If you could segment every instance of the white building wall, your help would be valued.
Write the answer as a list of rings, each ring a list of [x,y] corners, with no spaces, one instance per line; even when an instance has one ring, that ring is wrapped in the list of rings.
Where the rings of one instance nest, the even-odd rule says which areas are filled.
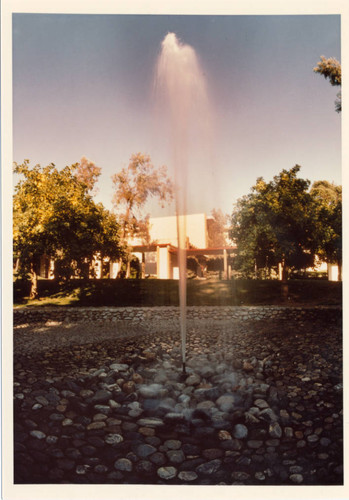
[[[157,278],[160,279],[168,279],[170,278],[169,273],[170,268],[168,247],[158,247],[157,252]]]
[[[338,281],[339,270],[337,265],[331,264],[327,264],[328,278],[329,281]]]
[[[176,216],[167,216],[169,217],[149,218],[150,232],[150,239],[160,244],[165,243],[171,244],[174,246],[178,246],[177,231],[177,220]],[[207,235],[206,214],[191,214],[186,216],[186,233],[190,243],[197,248],[207,248]]]

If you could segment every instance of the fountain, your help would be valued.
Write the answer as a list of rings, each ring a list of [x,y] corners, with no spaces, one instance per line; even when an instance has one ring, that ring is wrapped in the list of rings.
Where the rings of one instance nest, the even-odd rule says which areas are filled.
[[[189,147],[193,141],[193,137],[198,135],[204,142],[207,137],[207,131],[209,127],[210,118],[206,85],[195,50],[191,46],[181,43],[175,33],[168,33],[162,42],[161,51],[157,61],[156,76],[156,91],[163,101],[170,123],[173,150],[172,154],[175,176],[176,196],[175,196],[177,220],[178,248],[179,281],[180,322],[182,362],[184,375],[185,374],[186,354],[186,253],[187,243],[186,224],[187,202],[187,182]]]

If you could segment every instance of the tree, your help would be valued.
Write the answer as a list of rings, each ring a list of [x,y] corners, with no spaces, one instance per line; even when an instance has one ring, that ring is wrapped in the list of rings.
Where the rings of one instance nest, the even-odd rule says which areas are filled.
[[[301,269],[314,264],[316,246],[317,240],[315,220],[316,214],[316,205],[313,198],[308,191],[310,181],[297,178],[300,167],[296,165],[288,171],[284,170],[270,182],[266,183],[263,178],[259,178],[251,193],[238,201],[232,216],[232,229],[230,235],[237,245],[237,262],[245,273],[251,275],[260,268],[274,266],[279,262],[282,266],[282,280],[287,281],[289,269]]]
[[[79,164],[77,164],[76,172],[76,176],[79,182],[85,184],[88,192],[95,194],[96,190],[95,185],[101,173],[101,168],[95,165],[94,161],[88,160],[84,155],[81,159]]]
[[[30,298],[38,296],[37,283],[41,256],[46,256],[55,261],[55,277],[69,279],[74,272],[79,276],[88,276],[88,268],[97,252],[102,251],[114,256],[120,255],[119,232],[119,226],[114,219],[113,224],[113,230],[109,236],[113,241],[113,245],[106,245],[106,241],[103,237],[104,227],[108,220],[107,213],[95,204],[88,192],[88,186],[79,180],[77,175],[78,165],[68,166],[59,171],[53,164],[43,167],[37,165],[31,168],[27,159],[22,165],[14,164],[14,172],[22,176],[15,188],[13,204],[14,214],[13,218],[14,254],[18,261],[18,270],[21,277],[29,274],[31,281],[31,289]]]
[[[262,197],[254,191],[238,200],[236,204],[232,217],[232,229],[230,232],[230,236],[234,241],[237,246],[234,262],[235,269],[241,272],[244,277],[258,277],[262,268],[265,277],[269,276],[272,267],[277,265],[274,249],[275,243],[275,237],[272,230],[271,224],[268,218],[269,211]],[[264,181],[258,178],[256,187]]]
[[[321,56],[320,60],[317,64],[317,66],[313,68],[314,72],[318,73],[322,75],[327,79],[328,78],[332,86],[341,86],[341,64],[334,58],[325,58],[325,56]],[[341,104],[341,91],[337,95],[337,99],[335,103],[335,108],[337,112],[341,112],[342,107]]]
[[[147,218],[142,212],[147,201],[151,198],[157,198],[162,206],[173,199],[173,186],[172,182],[167,175],[167,170],[165,166],[158,168],[154,167],[149,156],[141,153],[138,153],[131,156],[128,166],[112,176],[113,186],[115,190],[113,198],[113,203],[121,222],[121,232],[122,240],[126,242],[144,231],[147,226]],[[128,264],[127,276],[129,276],[129,266]]]
[[[339,279],[341,279],[342,257],[342,187],[326,181],[317,181],[313,183],[310,193],[317,202],[317,222],[319,230],[318,247],[317,252],[321,259],[329,263],[338,265],[339,273]]]
[[[103,263],[106,258],[109,262],[114,261],[125,255],[125,249],[122,245],[120,234],[120,226],[116,215],[108,210],[100,203],[96,206],[99,213],[100,221],[100,230],[95,234],[96,242],[96,256],[102,261],[101,278],[103,277]]]
[[[211,214],[212,218],[207,218],[208,247],[221,247],[227,245],[226,236],[226,229],[228,221],[229,216],[225,214],[219,209],[212,209]]]

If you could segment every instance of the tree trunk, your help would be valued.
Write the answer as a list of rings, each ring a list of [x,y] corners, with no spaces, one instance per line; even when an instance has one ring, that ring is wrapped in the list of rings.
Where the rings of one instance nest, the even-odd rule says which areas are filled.
[[[141,279],[144,279],[145,277],[145,253],[142,253],[141,271]]]
[[[288,300],[289,287],[288,284],[288,277],[289,269],[287,265],[283,262],[282,265],[282,274],[281,293],[281,297],[283,302],[287,302]]]
[[[126,278],[128,279],[130,278],[131,270],[131,265],[129,264],[131,264],[130,260],[127,260],[126,274]]]
[[[38,276],[35,270],[35,267],[33,263],[31,266],[30,274],[31,276],[31,286],[29,299],[36,299],[38,296]]]
[[[18,273],[20,266],[20,260],[18,257],[16,260],[15,269],[15,273]]]

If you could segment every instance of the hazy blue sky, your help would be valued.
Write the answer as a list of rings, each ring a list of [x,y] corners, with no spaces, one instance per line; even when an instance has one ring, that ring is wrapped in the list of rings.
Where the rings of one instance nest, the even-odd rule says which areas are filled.
[[[188,212],[194,213],[219,208],[230,214],[237,198],[247,193],[260,175],[269,180],[283,169],[289,169],[297,163],[302,166],[300,176],[313,180],[325,179],[341,184],[341,115],[335,112],[334,103],[338,89],[312,70],[322,55],[340,60],[340,17],[327,15],[289,16],[91,15],[31,14],[13,14],[13,117],[14,161],[21,162],[26,158],[43,165],[53,162],[59,167],[77,162],[84,155],[102,168],[97,199],[111,209],[112,190],[111,175],[127,164],[132,153],[143,152],[150,155],[155,165],[168,165],[171,174],[172,160],[169,144],[155,125],[153,85],[154,71],[162,40],[168,32],[175,32],[182,42],[191,45],[197,53],[208,86],[215,131],[214,150],[212,155],[193,158],[190,169]],[[151,215],[166,215],[170,212],[150,206]]]

